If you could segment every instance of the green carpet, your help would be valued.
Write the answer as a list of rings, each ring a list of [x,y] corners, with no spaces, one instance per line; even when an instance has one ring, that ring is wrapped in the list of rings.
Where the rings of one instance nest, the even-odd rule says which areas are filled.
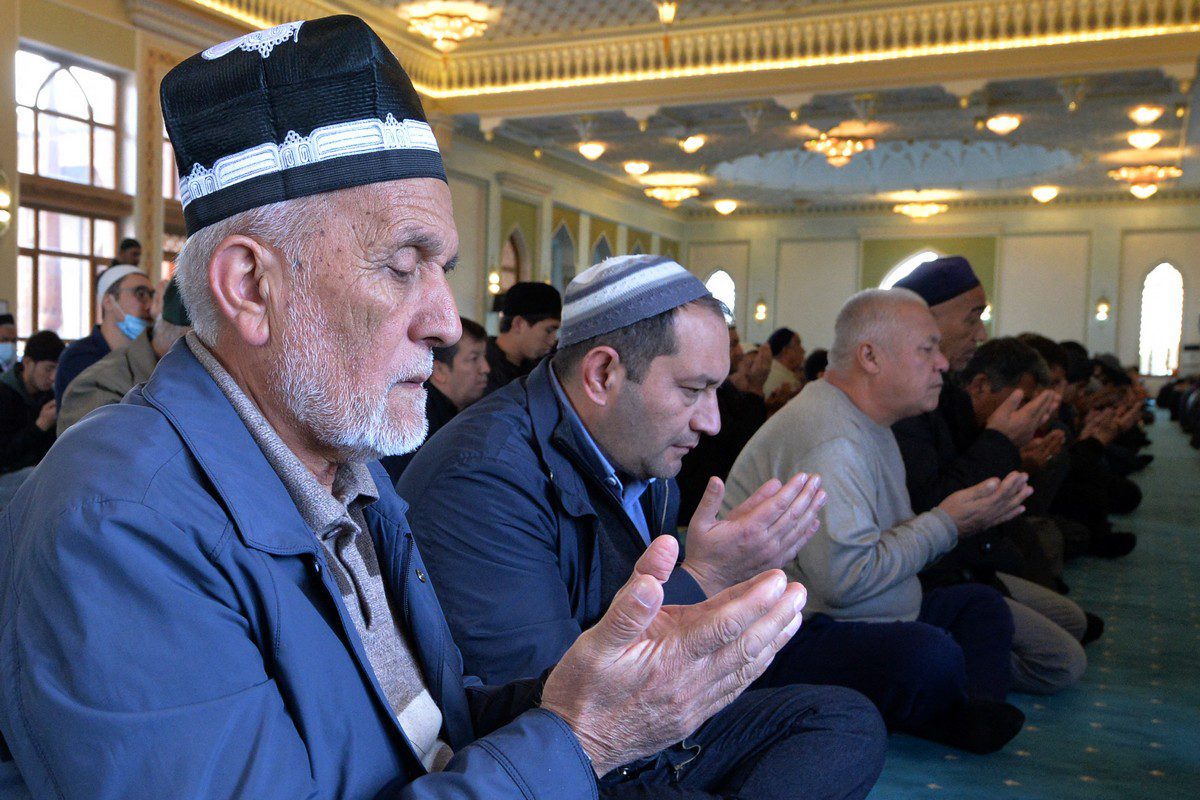
[[[1134,553],[1115,561],[1086,558],[1069,565],[1064,578],[1072,589],[1069,597],[1107,621],[1105,636],[1088,647],[1089,666],[1081,684],[1055,697],[1010,696],[1027,716],[1026,729],[1002,751],[986,757],[965,754],[899,734],[891,737],[887,765],[869,800],[923,798],[1089,799],[1200,798],[1200,597],[1200,453],[1189,448],[1183,433],[1163,415],[1149,430],[1156,462],[1135,477],[1146,497],[1134,515],[1118,520],[1117,528],[1134,531],[1140,540]]]

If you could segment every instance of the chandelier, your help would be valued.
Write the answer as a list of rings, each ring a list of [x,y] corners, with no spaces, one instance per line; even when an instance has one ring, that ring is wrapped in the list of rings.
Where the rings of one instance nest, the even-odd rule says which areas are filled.
[[[661,201],[667,208],[675,208],[684,200],[698,196],[700,192],[698,188],[691,186],[655,186],[644,189],[646,196]]]
[[[912,202],[908,203],[904,203],[893,206],[894,213],[900,214],[915,220],[922,220],[927,219],[947,211],[949,207],[945,203],[927,202]]]
[[[1108,171],[1108,176],[1114,180],[1132,183],[1155,183],[1167,180],[1176,179],[1182,176],[1182,170],[1176,166],[1144,165],[1140,166],[1126,166]]]
[[[868,150],[874,150],[876,141],[870,138],[840,137],[831,136],[822,132],[817,138],[807,140],[804,144],[806,150],[824,155],[831,166],[839,168],[848,164],[853,156]]]
[[[486,32],[489,22],[493,17],[493,12],[487,5],[470,0],[429,0],[401,7],[398,12],[408,20],[409,30],[430,40],[435,48],[444,54],[451,52],[464,40],[482,35]]]

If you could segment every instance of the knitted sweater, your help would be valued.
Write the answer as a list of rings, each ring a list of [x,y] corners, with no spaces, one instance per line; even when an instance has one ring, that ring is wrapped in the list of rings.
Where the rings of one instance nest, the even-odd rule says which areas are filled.
[[[842,391],[823,380],[811,384],[759,429],[739,456],[729,476],[724,511],[733,508],[772,476],[785,481],[798,471],[820,474],[829,499],[821,514],[821,528],[784,571],[808,588],[808,613],[825,613],[837,619],[878,622],[916,619],[922,595],[917,572],[957,544],[957,529],[948,515],[939,509],[914,516],[906,487],[904,463],[891,430],[872,421]]]

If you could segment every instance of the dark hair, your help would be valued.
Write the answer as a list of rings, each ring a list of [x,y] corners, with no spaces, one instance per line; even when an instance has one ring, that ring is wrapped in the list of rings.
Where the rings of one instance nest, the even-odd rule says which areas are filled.
[[[1067,355],[1067,381],[1073,384],[1086,382],[1091,378],[1093,370],[1088,350],[1080,342],[1066,340],[1059,343]]]
[[[806,381],[809,382],[817,380],[821,373],[827,369],[829,360],[828,351],[824,348],[815,350],[808,355],[804,362],[803,369]]]
[[[1028,332],[1018,335],[1018,340],[1031,347],[1039,353],[1050,368],[1057,366],[1067,373],[1069,365],[1069,359],[1066,349],[1047,337],[1036,333]]]
[[[0,314],[0,325],[15,325],[15,319],[13,314],[9,313]]]
[[[464,338],[468,338],[475,341],[486,341],[487,337],[486,330],[479,324],[465,317],[460,317],[462,332],[462,338],[453,344],[445,347],[433,349],[433,356],[434,360],[451,366],[454,359]]]
[[[528,325],[533,326],[547,319],[561,320],[561,313],[537,313],[535,314],[517,314],[512,316],[502,315],[499,324],[499,331],[506,334],[511,328],[514,320],[518,317],[525,319]]]
[[[134,238],[123,238],[118,247],[118,251],[126,250],[132,247],[136,247],[141,248],[142,246],[138,240]]]
[[[36,332],[26,341],[23,358],[36,362],[57,362],[65,348],[64,342],[55,332],[48,330]]]
[[[1048,373],[1046,365],[1039,353],[1030,346],[1013,337],[1001,337],[984,343],[977,350],[960,376],[964,383],[970,382],[976,375],[983,374],[994,392],[1017,386],[1024,375],[1030,374],[1041,384],[1047,383]]]
[[[792,329],[786,327],[782,327],[773,332],[767,341],[773,357],[777,357],[785,349],[797,335]]]
[[[559,378],[565,378],[573,374],[588,352],[597,347],[606,346],[613,348],[619,355],[630,380],[640,383],[653,360],[660,356],[675,354],[679,348],[674,329],[674,316],[684,308],[701,308],[725,319],[726,308],[723,303],[710,295],[705,295],[695,300],[622,328],[581,341],[558,350],[552,358],[552,364]]]

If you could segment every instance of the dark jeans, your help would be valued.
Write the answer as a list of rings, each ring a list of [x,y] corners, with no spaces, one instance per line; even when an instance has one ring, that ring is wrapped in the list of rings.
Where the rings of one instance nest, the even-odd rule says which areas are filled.
[[[968,696],[1002,701],[1009,689],[1013,620],[1002,594],[990,587],[978,584],[965,584],[935,589],[925,595],[917,621],[885,623],[837,621],[822,613],[806,617],[799,632],[778,656],[756,686],[779,686],[795,683],[841,685],[858,690],[876,704],[890,729],[911,731],[961,706]]]
[[[860,694],[838,687],[792,686],[746,692],[680,744],[647,761],[611,772],[600,781],[601,796],[626,800],[664,800],[668,798],[752,798],[764,800],[802,797],[806,800],[863,799],[874,785],[882,769],[887,735],[877,712]]]

